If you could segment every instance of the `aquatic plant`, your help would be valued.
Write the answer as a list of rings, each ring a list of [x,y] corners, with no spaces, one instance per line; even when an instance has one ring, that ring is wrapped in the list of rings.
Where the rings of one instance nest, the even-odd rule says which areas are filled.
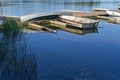
[[[37,76],[37,71],[36,73],[37,66],[35,52],[27,46],[26,41],[26,40],[22,38],[25,36],[21,31],[21,26],[17,21],[13,20],[6,19],[3,24],[2,27],[4,28],[1,30],[2,32],[0,36],[0,80],[36,80]]]

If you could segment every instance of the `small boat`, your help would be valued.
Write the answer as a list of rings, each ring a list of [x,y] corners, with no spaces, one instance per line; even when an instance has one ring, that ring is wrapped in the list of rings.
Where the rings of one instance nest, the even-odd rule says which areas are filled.
[[[120,13],[118,12],[107,10],[106,13],[111,16],[113,16],[120,17]]]
[[[96,28],[98,25],[99,20],[98,22],[98,20],[94,20],[86,18],[82,18],[73,16],[62,15],[61,17],[60,15],[60,21],[62,21],[70,25],[71,26],[72,26],[83,29],[84,27],[84,29],[87,28]]]
[[[120,9],[120,4],[116,7],[119,9]]]
[[[119,11],[120,10],[120,6],[118,6]]]

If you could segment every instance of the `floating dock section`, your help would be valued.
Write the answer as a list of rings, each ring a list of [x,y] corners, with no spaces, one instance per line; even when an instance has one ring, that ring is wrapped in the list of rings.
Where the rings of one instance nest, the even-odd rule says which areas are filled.
[[[18,19],[20,22],[21,23],[27,22],[27,24],[29,23],[29,25],[31,25],[33,27],[37,28],[38,26],[39,25],[31,24],[29,22],[31,22],[43,20],[48,20],[55,19],[59,18],[60,19],[61,22],[57,22],[59,21],[50,21],[51,24],[54,23],[58,25],[63,25],[63,27],[67,25],[70,25],[76,27],[74,26],[81,28],[94,28],[93,26],[97,26],[98,22],[96,22],[92,23],[91,21],[94,21],[92,20],[96,21],[100,19],[101,20],[108,20],[118,23],[120,23],[120,18],[118,17],[109,17],[109,13],[112,14],[110,13],[115,13],[115,15],[118,14],[116,15],[120,15],[120,10],[110,10],[97,8],[95,9],[91,12],[80,11],[70,10],[62,10],[58,12],[48,12],[33,14],[21,16],[0,16],[0,18],[5,18]],[[77,19],[80,18],[87,19],[83,21],[89,21],[90,23],[86,22],[82,22],[80,23],[81,20]],[[65,19],[64,17],[63,19],[63,16],[67,16],[67,17],[68,18],[68,16],[71,16],[73,17],[69,17],[70,18],[69,19]],[[42,29],[46,29],[50,31],[52,30],[45,28],[42,26]],[[1,25],[3,23],[1,22],[0,22]],[[64,23],[65,24],[61,23],[62,22],[64,22]],[[60,16],[62,16],[61,19]],[[93,24],[95,23],[95,25]],[[76,22],[77,21],[79,22]]]
[[[41,13],[28,15],[22,16],[20,17],[20,21],[23,22],[33,20],[48,19],[52,19],[56,18],[60,15],[62,15],[58,12],[52,12],[54,13],[50,12],[52,13]]]
[[[93,9],[95,10],[91,12],[80,11],[72,10],[62,10],[58,12],[46,12],[34,14],[27,15],[21,16],[0,16],[0,17],[15,18],[19,19],[22,23],[27,21],[34,20],[45,19],[49,19],[56,18],[61,15],[69,15],[77,17],[87,17],[102,16],[108,16],[108,15],[107,11],[106,13],[107,9],[103,9],[95,8],[97,9]],[[120,13],[120,10],[111,10],[109,11],[113,11],[119,13]]]

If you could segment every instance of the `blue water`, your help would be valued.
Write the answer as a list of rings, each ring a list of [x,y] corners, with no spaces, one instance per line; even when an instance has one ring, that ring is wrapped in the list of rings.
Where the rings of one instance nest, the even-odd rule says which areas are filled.
[[[79,34],[76,34],[68,32],[61,30],[57,31],[57,33],[42,32],[36,33],[27,33],[23,32],[23,36],[19,36],[21,37],[20,41],[16,36],[12,35],[12,39],[10,33],[9,35],[3,31],[0,35],[0,46],[3,42],[7,47],[7,49],[5,48],[0,48],[0,51],[4,51],[0,53],[0,80],[120,80],[120,62],[119,64],[120,58],[120,36],[119,38],[120,32],[120,25],[118,24],[108,23],[104,21],[101,21],[98,26],[98,32],[88,33],[83,35]],[[39,2],[13,2],[6,4],[5,3],[3,7],[2,5],[3,10],[3,14],[1,15],[19,15],[17,16],[28,14],[40,12],[49,12],[49,11],[53,12],[58,11],[62,9],[89,11],[92,11],[93,8],[98,7],[112,9],[116,9],[117,4],[119,3],[91,3],[93,4],[85,3],[81,3],[68,2],[68,3],[56,1],[50,2],[44,2],[37,1]],[[13,53],[8,51],[12,51],[8,49],[12,49]],[[7,40],[5,42],[5,44],[3,40]],[[7,56],[5,55],[3,54],[7,54]]]
[[[43,0],[39,1],[40,0],[37,0],[33,1],[11,1],[5,2],[7,1],[1,1],[3,6],[2,8],[3,10],[1,14],[4,15],[9,15],[20,16],[30,14],[44,12],[54,12],[62,10],[74,10],[87,11],[91,11],[95,8],[102,8],[113,9],[117,9],[117,7],[119,3],[117,2],[112,3],[111,1],[110,3],[104,2],[96,2],[92,3],[91,1],[91,3],[87,2],[83,2],[76,0],[71,0],[67,1],[63,0],[56,0],[58,1],[53,0],[51,1],[47,0]]]

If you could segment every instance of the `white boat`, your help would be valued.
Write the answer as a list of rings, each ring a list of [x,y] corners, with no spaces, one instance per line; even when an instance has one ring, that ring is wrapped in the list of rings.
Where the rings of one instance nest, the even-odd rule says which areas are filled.
[[[118,12],[107,10],[106,13],[111,16],[113,16],[120,17],[120,13]]]
[[[120,10],[120,4],[117,8]]]
[[[86,18],[82,18],[73,16],[62,15],[61,17],[60,15],[60,20],[72,26],[74,26],[80,28],[96,28],[98,25],[99,20],[98,22],[98,20],[94,20]]]
[[[120,4],[116,7],[119,9],[120,9]]]

